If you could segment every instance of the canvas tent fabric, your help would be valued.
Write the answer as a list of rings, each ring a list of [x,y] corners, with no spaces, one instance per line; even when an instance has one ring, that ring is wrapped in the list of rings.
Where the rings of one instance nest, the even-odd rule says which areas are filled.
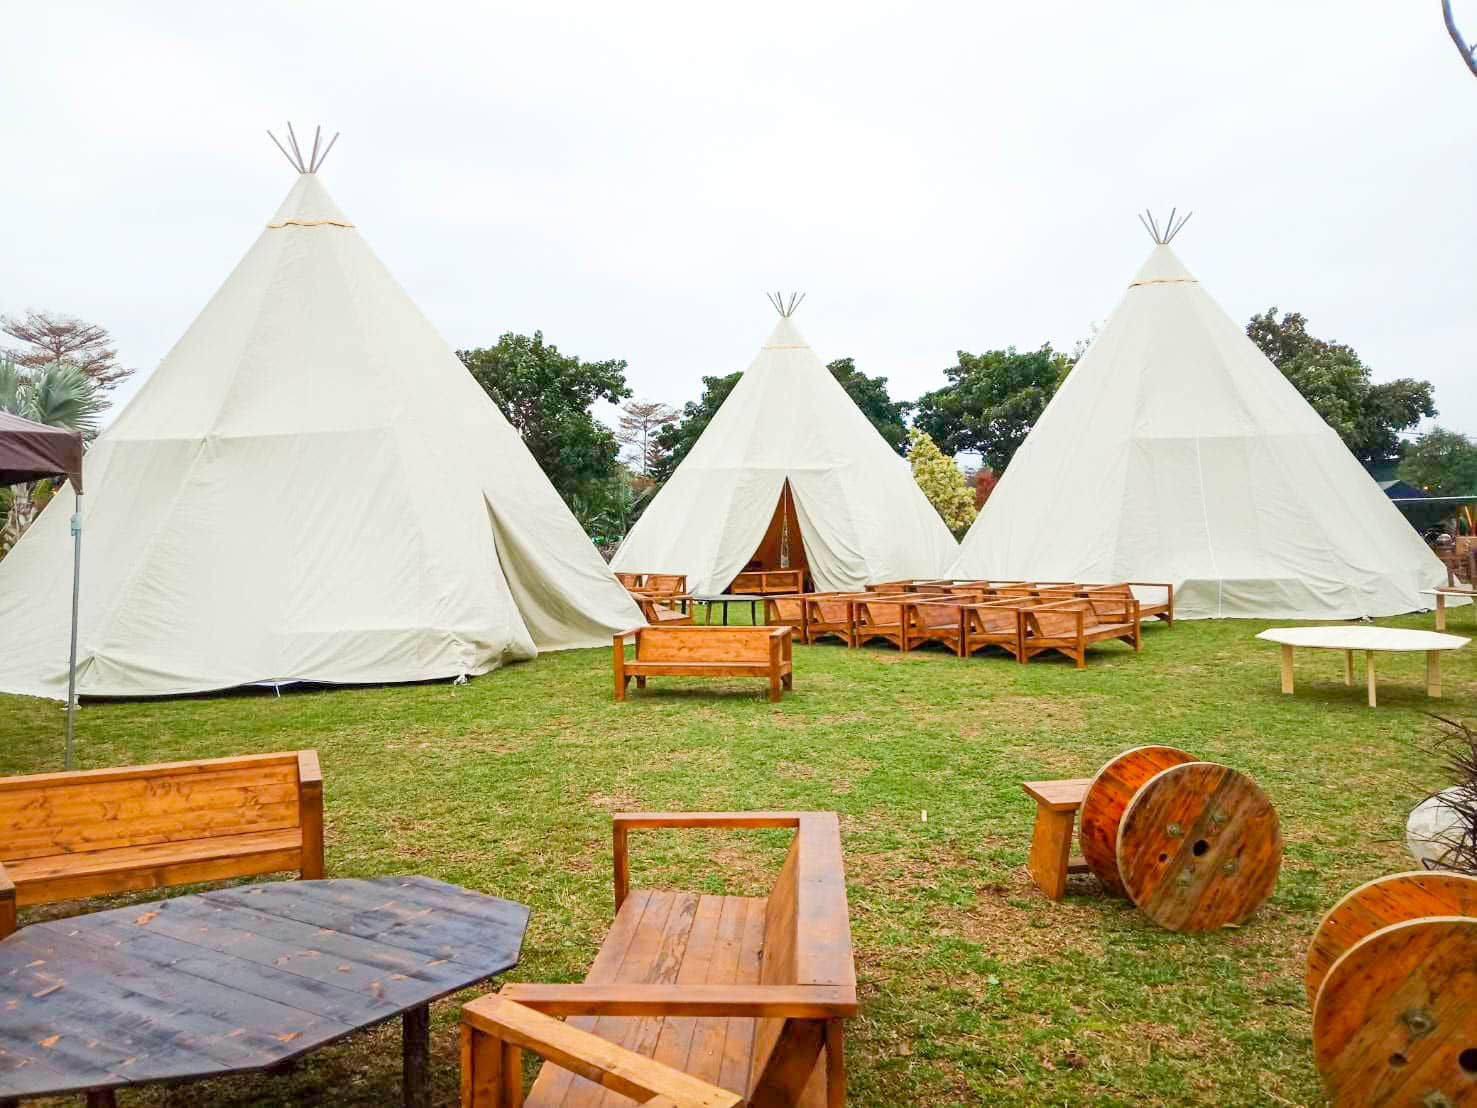
[[[81,435],[75,431],[40,424],[0,410],[0,485],[21,483],[48,476],[65,475],[76,489],[81,487],[83,450]]]
[[[272,681],[378,683],[474,675],[545,650],[610,644],[611,633],[643,622],[637,610],[513,430],[310,172],[304,173],[239,265],[132,401],[87,453],[83,517],[90,553],[80,616],[79,695],[174,695]],[[68,521],[77,499],[63,489],[0,566],[0,691],[62,698],[67,681]]]
[[[614,570],[686,574],[689,591],[701,595],[722,593],[753,558],[770,525],[788,481],[806,561],[817,590],[855,590],[879,581],[940,575],[958,550],[956,540],[914,482],[909,464],[889,447],[810,347],[791,318],[784,315],[696,443],[623,542],[611,563]]]
[[[1158,245],[1015,455],[967,536],[950,573],[958,577],[1173,583],[1176,616],[1338,619],[1391,615],[1428,607],[1419,591],[1446,580],[1441,564],[1334,432],[1181,263],[1168,245]]]

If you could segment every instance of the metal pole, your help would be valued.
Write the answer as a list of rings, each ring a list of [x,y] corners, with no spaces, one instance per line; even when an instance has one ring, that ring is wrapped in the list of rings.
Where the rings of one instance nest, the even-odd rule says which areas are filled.
[[[76,699],[76,676],[80,585],[80,566],[82,529],[81,514],[82,495],[79,491],[76,497],[75,509],[71,519],[71,531],[74,538],[74,575],[72,600],[69,666],[69,681],[64,758],[64,769],[71,770],[73,762],[74,735]]]

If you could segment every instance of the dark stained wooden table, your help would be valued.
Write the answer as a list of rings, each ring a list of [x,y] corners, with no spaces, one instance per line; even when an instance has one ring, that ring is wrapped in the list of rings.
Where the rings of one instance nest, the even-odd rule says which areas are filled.
[[[403,1019],[404,1102],[416,1108],[429,1104],[429,1003],[516,966],[529,913],[526,906],[423,876],[276,882],[231,888],[26,926],[0,942],[0,1108],[22,1097],[85,1091],[89,1106],[112,1106],[114,1088],[266,1069],[400,1014]]]

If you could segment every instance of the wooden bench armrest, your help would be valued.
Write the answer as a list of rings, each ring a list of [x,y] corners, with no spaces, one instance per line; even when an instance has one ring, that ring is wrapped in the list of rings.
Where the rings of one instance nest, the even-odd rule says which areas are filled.
[[[641,828],[764,828],[799,827],[801,815],[797,812],[657,812],[653,813],[615,813],[612,818],[615,911],[619,911],[629,891],[628,831]]]
[[[0,862],[0,939],[15,931],[17,924],[16,909],[16,897],[14,885],[6,871],[3,862]]]
[[[647,625],[645,624],[617,633],[613,637],[613,644],[617,647],[622,647],[630,638],[639,638],[640,633],[647,629]]]
[[[521,1050],[528,1049],[551,1063],[638,1102],[670,1108],[737,1108],[744,1100],[740,1096],[498,995],[487,995],[470,1002],[462,1009],[462,1105],[466,1108],[493,1108],[522,1103]]]
[[[854,988],[841,985],[726,985],[612,984],[559,984],[517,983],[504,986],[499,995],[552,1016],[590,1015],[714,1017],[827,1019],[853,1017],[859,1008]]]
[[[325,877],[323,799],[323,780],[317,750],[297,751],[299,802],[299,824],[302,834],[302,841],[299,871],[302,879],[321,879]]]

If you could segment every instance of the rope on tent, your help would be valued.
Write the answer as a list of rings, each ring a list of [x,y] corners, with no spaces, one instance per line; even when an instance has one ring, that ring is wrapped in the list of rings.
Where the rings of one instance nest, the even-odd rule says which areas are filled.
[[[299,173],[315,173],[321,168],[339,136],[337,131],[320,153],[321,136],[321,125],[315,127],[315,133],[310,155],[304,158],[295,136],[292,124],[288,120],[287,129],[291,151],[268,129],[267,133],[282,154]]]
[[[775,310],[783,317],[789,318],[804,300],[805,293],[791,293],[787,300],[783,293],[765,293]]]
[[[1151,212],[1147,210],[1138,216],[1141,223],[1157,244],[1166,246],[1174,238],[1193,215],[1193,211],[1181,217],[1176,221],[1177,208],[1172,208],[1169,218],[1162,229]]]

